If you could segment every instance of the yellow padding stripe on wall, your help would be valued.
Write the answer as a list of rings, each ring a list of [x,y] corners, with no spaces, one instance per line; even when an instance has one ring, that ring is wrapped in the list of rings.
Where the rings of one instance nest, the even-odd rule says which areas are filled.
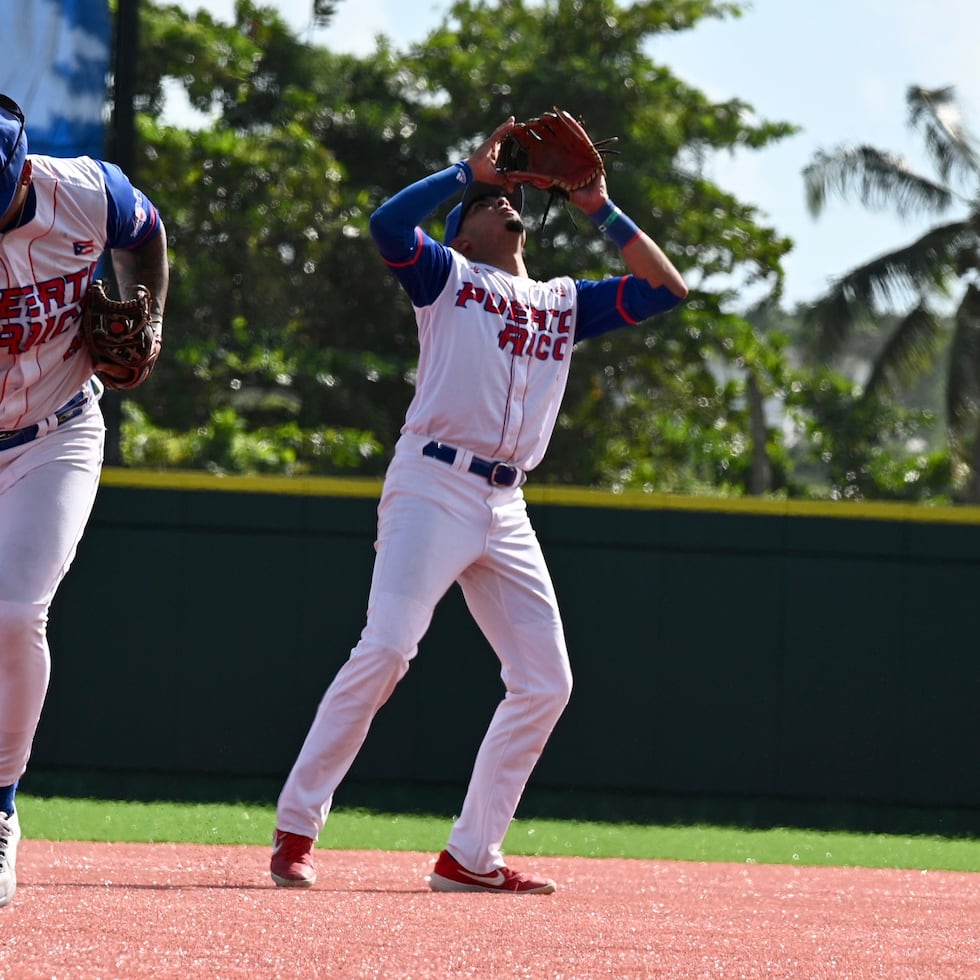
[[[971,525],[980,523],[980,506],[941,507],[885,502],[817,501],[781,500],[761,498],[725,498],[644,493],[637,491],[614,492],[595,489],[532,484],[524,489],[528,502],[553,505],[642,510],[668,510],[746,514],[943,523]],[[382,479],[329,477],[221,476],[198,471],[155,471],[106,467],[101,478],[104,486],[152,489],[378,498],[382,485]]]

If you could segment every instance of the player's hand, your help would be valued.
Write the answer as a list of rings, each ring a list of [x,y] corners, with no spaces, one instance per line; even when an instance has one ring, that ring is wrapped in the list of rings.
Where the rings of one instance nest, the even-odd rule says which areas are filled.
[[[592,182],[584,187],[570,193],[569,201],[586,214],[592,214],[599,210],[609,199],[605,177],[605,173],[599,173]]]
[[[510,191],[514,190],[513,182],[509,181],[506,175],[499,173],[496,168],[502,142],[515,125],[515,117],[511,116],[500,125],[473,153],[467,161],[473,174],[473,179],[479,182],[504,186]]]

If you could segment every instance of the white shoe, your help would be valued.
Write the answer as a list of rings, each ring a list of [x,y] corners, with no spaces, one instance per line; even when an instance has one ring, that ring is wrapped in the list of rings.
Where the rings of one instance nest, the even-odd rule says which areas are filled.
[[[13,899],[16,888],[16,875],[15,871],[17,846],[21,836],[18,816],[16,812],[11,816],[0,810],[0,908],[6,905]]]

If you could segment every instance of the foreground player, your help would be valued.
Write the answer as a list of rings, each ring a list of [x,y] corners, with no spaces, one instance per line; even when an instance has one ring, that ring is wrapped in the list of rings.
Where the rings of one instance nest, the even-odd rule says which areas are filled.
[[[121,295],[129,299],[137,282],[151,290],[153,317],[161,324],[168,282],[166,237],[156,209],[115,166],[85,157],[66,159],[29,155],[23,112],[10,98],[0,95],[0,907],[10,903],[16,889],[16,853],[21,830],[14,798],[18,781],[25,772],[46,692],[51,665],[46,630],[50,604],[69,566],[91,512],[101,472],[105,428],[98,400],[104,388],[93,376],[96,366],[78,334],[82,305],[103,249],[110,248]],[[98,373],[110,383],[126,373],[100,363]]]
[[[366,626],[356,647],[325,693],[308,734],[279,797],[271,869],[276,885],[302,887],[314,884],[313,846],[327,819],[334,794],[365,739],[373,717],[406,672],[442,595],[458,580],[469,609],[500,660],[506,691],[481,745],[460,814],[428,880],[432,890],[551,893],[555,882],[509,869],[500,850],[527,781],[571,693],[571,673],[555,594],[520,488],[545,453],[559,411],[574,343],[674,308],[688,293],[683,279],[658,246],[610,203],[603,174],[570,199],[618,244],[632,275],[596,282],[560,277],[544,283],[528,278],[524,257],[523,193],[519,187],[502,187],[495,167],[500,144],[515,122],[510,118],[470,158],[407,187],[375,211],[370,226],[382,256],[412,300],[421,338],[417,385],[382,491],[375,561]],[[463,187],[463,199],[447,218],[446,247],[424,234],[416,225]]]

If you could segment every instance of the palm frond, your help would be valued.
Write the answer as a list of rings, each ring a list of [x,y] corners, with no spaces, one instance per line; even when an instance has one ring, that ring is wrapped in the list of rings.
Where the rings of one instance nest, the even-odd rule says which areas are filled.
[[[853,294],[842,280],[837,280],[826,293],[803,313],[803,322],[808,339],[806,343],[822,361],[832,358],[852,334],[856,326],[868,316],[868,308],[855,300]]]
[[[980,174],[980,160],[974,140],[965,127],[960,109],[955,98],[955,91],[952,86],[936,89],[927,89],[917,86],[910,86],[907,92],[908,123],[911,128],[921,130],[924,139],[927,152],[942,180],[947,183],[953,175],[957,174],[975,181]]]
[[[878,394],[882,389],[893,390],[913,381],[934,364],[945,332],[944,321],[924,303],[918,303],[896,326],[874,360],[871,372],[864,388],[864,396],[869,397]]]
[[[823,357],[831,357],[840,349],[858,323],[890,307],[904,306],[930,293],[945,291],[947,279],[959,273],[958,261],[965,242],[977,238],[969,221],[961,220],[932,228],[913,243],[875,258],[838,278],[824,295],[816,300],[804,316],[804,322],[814,330],[816,352]]]
[[[950,280],[961,276],[964,271],[964,255],[977,255],[978,233],[970,217],[932,227],[916,240],[904,248],[896,250],[885,257],[891,259],[895,266],[901,268],[912,288],[919,292],[930,290],[945,291]]]
[[[946,415],[947,427],[952,445],[960,447],[974,437],[980,408],[980,286],[972,282],[967,285],[963,299],[955,314],[953,338],[950,347],[950,362],[946,390]]]
[[[854,195],[865,206],[875,211],[891,206],[901,218],[918,212],[941,213],[954,202],[954,194],[949,187],[916,172],[903,157],[868,146],[849,147],[841,146],[829,152],[820,150],[803,170],[807,204],[811,214],[818,217],[832,192],[845,200]]]

